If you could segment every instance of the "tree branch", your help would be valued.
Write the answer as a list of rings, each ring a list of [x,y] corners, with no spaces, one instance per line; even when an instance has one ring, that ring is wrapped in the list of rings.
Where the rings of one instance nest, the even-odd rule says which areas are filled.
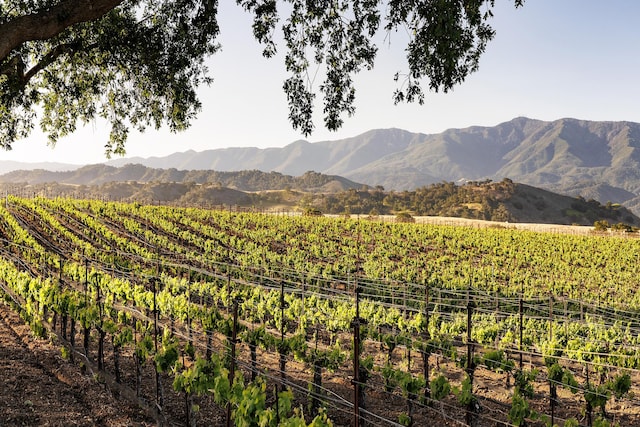
[[[34,75],[54,62],[57,58],[66,53],[72,52],[77,49],[81,45],[78,43],[68,43],[59,45],[54,48],[48,53],[35,65],[22,76],[22,80],[25,86]]]
[[[25,65],[22,59],[19,55],[16,55],[10,59],[0,66],[0,76],[4,75],[11,78],[16,76],[21,79],[24,74]]]
[[[65,54],[74,52],[81,48],[81,43],[77,42],[72,43],[67,43],[58,45],[45,55],[43,56],[41,60],[25,73],[25,65],[21,57],[17,55],[13,57],[2,67],[0,67],[0,75],[5,75],[14,80],[20,87],[24,87],[28,84],[29,80],[35,76],[40,71],[50,65],[59,57]],[[96,46],[95,45],[91,45],[87,50],[88,50]]]
[[[69,27],[78,23],[91,21],[99,18],[126,0],[63,0],[55,5],[32,14],[20,16],[10,20],[0,26],[0,63],[6,60],[12,51],[28,41],[45,40],[54,37]]]

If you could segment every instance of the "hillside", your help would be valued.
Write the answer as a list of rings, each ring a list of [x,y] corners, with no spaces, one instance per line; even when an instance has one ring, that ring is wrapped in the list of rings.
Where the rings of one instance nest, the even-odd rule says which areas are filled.
[[[380,185],[389,190],[411,190],[427,185],[444,181],[475,180],[491,179],[497,182],[505,178],[564,194],[623,204],[640,212],[640,124],[629,122],[594,122],[567,118],[549,122],[520,117],[493,127],[474,126],[462,129],[451,129],[441,133],[429,135],[394,129],[373,130],[351,138],[313,143],[298,141],[281,148],[232,148],[199,152],[190,151],[160,158],[156,157],[112,160],[109,164],[122,166],[126,163],[134,162],[157,168],[212,169],[221,171],[250,170],[274,171],[295,176],[311,170],[326,174],[337,175],[372,186]]]
[[[164,157],[114,159],[106,164],[67,169],[67,172],[49,172],[44,169],[30,172],[15,171],[0,177],[3,182],[45,183],[54,181],[78,185],[98,185],[113,181],[214,183],[241,191],[261,191],[282,186],[305,191],[340,191],[365,185],[397,191],[414,190],[435,183],[509,179],[561,194],[621,204],[640,214],[640,124],[631,122],[598,122],[566,118],[549,122],[520,117],[491,127],[474,126],[430,135],[395,129],[380,129],[342,140],[315,142],[297,141],[280,148],[233,148],[177,153]],[[299,177],[312,170],[329,177],[317,182],[317,175],[311,176],[313,182],[300,182],[285,176]]]
[[[249,191],[225,187],[219,183],[171,182],[110,182],[91,186],[55,183],[33,184],[0,184],[0,191],[30,197],[34,195],[116,200],[129,202],[170,204],[188,206],[234,207],[251,210],[278,210],[301,211],[312,209],[328,214],[395,215],[401,212],[422,216],[443,216],[517,223],[531,223],[593,225],[597,221],[605,221],[611,224],[622,223],[640,227],[640,219],[623,206],[610,203],[603,205],[595,200],[564,196],[524,184],[515,183],[507,178],[499,182],[485,181],[473,181],[460,185],[449,182],[434,184],[411,191],[396,192],[384,190],[380,187],[372,189],[367,187],[343,189],[335,187],[333,191],[305,191],[282,185],[263,191]],[[290,182],[293,177],[283,176],[282,183]],[[307,179],[315,175],[307,172]],[[315,178],[322,181],[322,175]]]
[[[97,164],[83,167],[75,170],[62,172],[54,172],[41,169],[35,170],[17,170],[0,176],[0,182],[7,183],[19,183],[34,184],[55,183],[75,185],[94,186],[117,182],[154,183],[213,184],[219,187],[226,187],[243,191],[260,191],[289,188],[305,191],[315,192],[320,191],[339,191],[354,188],[362,188],[363,185],[338,176],[322,174],[311,171],[306,171],[298,176],[284,175],[278,172],[264,172],[257,170],[247,170],[232,172],[223,172],[212,170],[178,170],[174,168],[164,169],[147,167],[140,164],[130,164],[120,167]]]
[[[314,207],[324,212],[336,214],[346,212],[364,214],[372,212],[383,214],[407,212],[413,215],[443,216],[520,223],[572,224],[583,225],[592,225],[596,221],[606,221],[610,224],[625,223],[631,225],[640,225],[640,219],[629,210],[620,205],[610,203],[603,205],[593,199],[589,200],[564,196],[524,184],[515,183],[508,179],[498,182],[485,181],[481,182],[472,181],[460,186],[450,183],[437,183],[410,192],[350,191],[316,198],[313,203]]]

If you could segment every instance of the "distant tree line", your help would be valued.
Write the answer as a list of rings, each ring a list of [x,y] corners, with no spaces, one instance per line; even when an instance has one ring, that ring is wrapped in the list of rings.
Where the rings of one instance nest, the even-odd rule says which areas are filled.
[[[357,190],[353,189],[335,194],[329,194],[316,198],[316,206],[324,212],[332,214],[382,214],[387,215],[402,212],[409,212],[414,215],[427,216],[448,216],[499,221],[508,221],[514,219],[501,201],[509,198],[515,188],[513,183],[508,179],[500,183],[493,183],[489,181],[477,182],[469,182],[464,185],[457,185],[452,182],[441,182],[422,187],[413,191],[385,192],[380,186],[373,190]]]

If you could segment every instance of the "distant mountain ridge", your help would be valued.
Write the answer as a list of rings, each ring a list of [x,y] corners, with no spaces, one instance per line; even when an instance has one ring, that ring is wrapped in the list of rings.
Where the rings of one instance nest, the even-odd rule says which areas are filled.
[[[552,121],[544,121],[519,117],[492,127],[474,126],[462,129],[450,129],[439,134],[412,133],[398,129],[372,130],[361,135],[341,140],[311,143],[298,141],[281,148],[235,148],[179,153],[167,157],[143,159],[117,159],[108,164],[120,165],[133,161],[152,167],[177,167],[187,169],[213,168],[219,171],[253,169],[296,175],[312,170],[326,174],[337,175],[372,186],[380,185],[389,190],[410,190],[436,182],[509,178],[515,181],[565,194],[624,204],[640,212],[640,124],[626,121],[614,122],[588,121],[568,118]]]
[[[162,169],[231,171],[256,170],[298,176],[310,171],[341,177],[371,186],[381,185],[388,190],[411,190],[437,182],[459,182],[488,179],[499,181],[506,177],[514,181],[546,189],[557,193],[620,203],[640,213],[640,124],[626,121],[614,122],[589,121],[567,118],[551,121],[544,121],[519,117],[492,127],[474,126],[462,129],[450,129],[438,134],[413,133],[398,129],[379,129],[346,139],[313,143],[297,141],[281,148],[233,148],[177,153],[164,157],[115,159],[106,163],[112,166],[123,166],[131,162]]]
[[[18,170],[36,170],[38,169],[50,171],[67,171],[76,169],[82,167],[82,165],[62,163],[52,162],[39,162],[35,163],[4,160],[0,160],[0,174],[3,174]]]

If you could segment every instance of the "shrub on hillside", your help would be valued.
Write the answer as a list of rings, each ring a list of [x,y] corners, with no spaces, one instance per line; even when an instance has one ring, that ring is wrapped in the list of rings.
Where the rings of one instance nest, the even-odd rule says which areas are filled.
[[[401,212],[396,215],[395,220],[396,222],[403,223],[411,223],[415,222],[415,219],[410,213],[406,212]]]
[[[609,225],[608,221],[604,220],[594,221],[594,230],[597,231],[606,231],[609,229]]]

